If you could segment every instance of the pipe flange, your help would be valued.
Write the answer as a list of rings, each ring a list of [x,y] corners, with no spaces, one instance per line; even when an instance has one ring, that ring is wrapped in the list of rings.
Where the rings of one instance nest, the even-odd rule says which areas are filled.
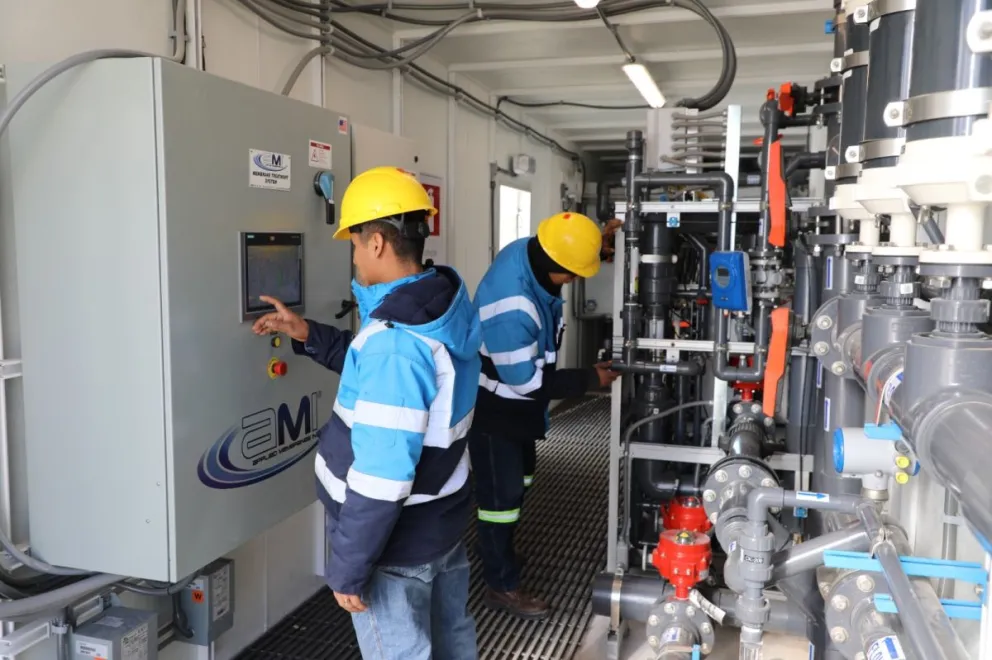
[[[984,279],[992,277],[992,264],[931,263],[921,261],[918,267],[920,275],[926,277],[967,278]]]
[[[882,576],[862,571],[840,572],[831,583],[824,597],[825,606],[824,611],[828,635],[834,646],[844,657],[853,658],[864,651],[862,636],[866,631],[877,630],[891,631],[891,621],[888,616],[877,612],[874,606],[874,598]]]
[[[938,322],[972,324],[983,324],[989,320],[990,301],[986,300],[956,300],[940,298],[934,298],[931,302],[931,317]]]
[[[747,456],[728,456],[712,464],[703,486],[703,505],[710,522],[717,526],[716,532],[717,538],[721,545],[725,545],[728,538],[726,522],[735,519],[742,525],[746,520],[746,507],[748,493],[760,487],[775,487],[779,485],[778,476],[762,460]]]
[[[646,623],[646,633],[649,644],[657,655],[669,647],[691,648],[698,643],[702,654],[709,654],[715,648],[715,630],[712,622],[704,612],[689,601],[671,597],[664,603],[653,607]]]
[[[883,244],[873,250],[872,257],[873,264],[880,266],[903,266],[914,267],[919,264],[919,255],[923,250],[921,246],[913,247],[900,247]]]
[[[805,234],[804,239],[807,244],[815,246],[842,245],[850,245],[857,242],[859,238],[858,234]],[[831,215],[836,215],[836,212],[831,212]]]

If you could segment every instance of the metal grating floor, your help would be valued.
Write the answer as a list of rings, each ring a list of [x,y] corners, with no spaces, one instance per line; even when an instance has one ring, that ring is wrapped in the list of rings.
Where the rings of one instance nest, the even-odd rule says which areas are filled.
[[[473,572],[469,604],[477,622],[480,660],[568,660],[577,652],[591,618],[590,589],[594,575],[604,567],[606,555],[610,398],[593,396],[554,415],[548,439],[538,444],[538,466],[535,481],[527,499],[522,523],[517,533],[516,548],[529,559],[522,578],[527,588],[550,601],[554,614],[543,622],[527,622],[481,607],[483,585],[476,557],[472,556]],[[326,588],[310,599],[242,653],[237,660],[361,660],[348,615],[338,608],[331,593]],[[471,552],[476,537],[473,525],[466,539]]]

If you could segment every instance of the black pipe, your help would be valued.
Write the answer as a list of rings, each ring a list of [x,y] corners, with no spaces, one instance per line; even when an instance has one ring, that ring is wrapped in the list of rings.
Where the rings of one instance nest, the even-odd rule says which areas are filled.
[[[625,294],[622,318],[622,329],[624,344],[622,349],[623,363],[630,364],[634,362],[634,342],[636,338],[640,320],[640,310],[636,290],[631,286],[633,270],[632,265],[632,256],[640,238],[640,203],[641,189],[637,182],[643,168],[644,139],[641,131],[634,130],[627,133],[627,143],[628,157],[626,169],[626,215],[624,227],[624,290]]]
[[[704,367],[701,360],[696,359],[675,363],[653,363],[640,361],[629,364],[617,361],[612,362],[611,369],[623,373],[643,375],[652,374],[663,374],[679,376],[696,376],[703,373]]]
[[[804,152],[794,155],[788,162],[786,166],[784,176],[787,181],[791,179],[792,175],[801,170],[807,170],[824,169],[826,166],[826,151],[819,152]]]

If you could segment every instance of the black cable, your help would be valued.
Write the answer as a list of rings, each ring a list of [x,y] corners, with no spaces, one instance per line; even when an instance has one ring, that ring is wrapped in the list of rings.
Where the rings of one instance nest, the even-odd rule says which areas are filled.
[[[181,596],[179,592],[172,595],[173,627],[179,635],[187,639],[191,639],[194,635],[194,630],[189,627],[188,617],[182,605]]]
[[[643,110],[651,107],[646,104],[620,105],[605,105],[566,101],[562,100],[549,102],[531,102],[515,100],[512,97],[499,97],[498,103],[507,103],[516,106],[526,108],[565,107],[574,107],[599,110]]]
[[[444,92],[470,104],[485,113],[493,116],[497,121],[501,121],[515,128],[526,135],[546,145],[581,164],[581,155],[568,149],[552,138],[537,131],[527,124],[515,119],[498,108],[491,105],[475,96],[460,86],[452,84],[418,65],[412,62],[405,68],[405,72],[412,78],[430,87],[440,88]],[[352,31],[337,21],[329,21],[337,34],[344,35],[349,39],[370,51],[381,52],[383,49]]]
[[[613,36],[618,46],[621,50],[629,63],[635,63],[635,57],[626,46],[623,41],[616,26],[611,23],[605,13],[602,4],[596,6],[597,13],[601,20]]]

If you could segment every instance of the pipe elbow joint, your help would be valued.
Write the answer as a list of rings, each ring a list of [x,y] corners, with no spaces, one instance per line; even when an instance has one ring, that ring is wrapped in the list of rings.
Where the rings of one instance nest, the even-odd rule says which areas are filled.
[[[768,517],[768,510],[771,508],[782,508],[784,505],[784,490],[780,488],[762,488],[753,489],[748,495],[747,500],[747,515],[749,522],[766,524]]]

